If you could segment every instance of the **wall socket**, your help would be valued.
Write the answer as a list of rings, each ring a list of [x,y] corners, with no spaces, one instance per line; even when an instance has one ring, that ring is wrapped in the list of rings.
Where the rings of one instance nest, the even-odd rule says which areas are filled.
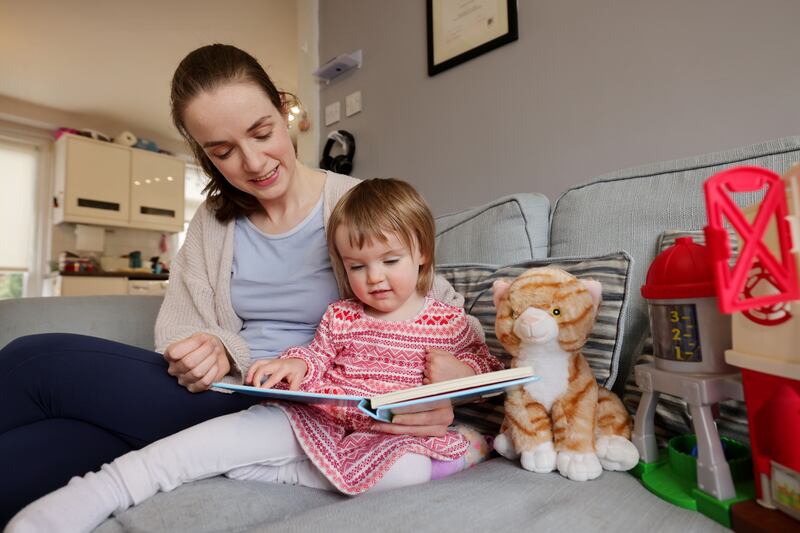
[[[340,120],[341,106],[339,101],[330,104],[325,107],[325,125],[328,126],[337,122]]]
[[[361,105],[362,98],[361,91],[357,91],[350,94],[346,97],[345,104],[345,112],[347,117],[354,115],[362,110],[362,103]]]

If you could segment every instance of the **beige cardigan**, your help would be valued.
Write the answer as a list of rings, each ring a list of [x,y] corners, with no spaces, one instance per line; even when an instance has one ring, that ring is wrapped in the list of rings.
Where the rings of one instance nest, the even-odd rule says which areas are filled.
[[[168,289],[156,321],[155,330],[156,351],[162,353],[170,344],[199,332],[215,335],[221,340],[230,355],[231,371],[222,381],[241,384],[251,363],[250,350],[240,333],[243,323],[232,307],[230,288],[233,256],[235,220],[224,223],[217,221],[212,211],[203,202],[190,223],[185,241],[171,265]],[[331,210],[346,191],[358,183],[357,179],[328,171],[324,187],[323,217],[326,229]],[[463,306],[463,297],[455,291],[445,279],[437,276],[432,292],[433,296],[444,302],[459,306]]]

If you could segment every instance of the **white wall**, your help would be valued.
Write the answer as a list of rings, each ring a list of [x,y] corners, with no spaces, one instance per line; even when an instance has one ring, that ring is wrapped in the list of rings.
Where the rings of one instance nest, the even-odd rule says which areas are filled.
[[[314,167],[319,159],[319,138],[321,129],[320,124],[316,117],[319,107],[320,96],[317,81],[312,74],[319,65],[319,0],[297,0],[297,41],[298,46],[297,67],[297,94],[311,120],[309,129],[303,133],[293,128],[296,133],[298,158],[304,163]]]
[[[800,69],[798,65],[800,2],[792,0],[605,0],[519,1],[519,40],[431,78],[427,77],[425,1],[329,0],[320,3],[320,61],[363,48],[364,68],[345,75],[322,89],[321,107],[338,100],[355,90],[362,90],[364,111],[322,131],[322,135],[337,127],[357,135],[356,177],[391,176],[405,178],[419,187],[437,213],[459,210],[513,192],[538,191],[554,199],[564,190],[603,173],[648,162],[684,157],[800,133]]]

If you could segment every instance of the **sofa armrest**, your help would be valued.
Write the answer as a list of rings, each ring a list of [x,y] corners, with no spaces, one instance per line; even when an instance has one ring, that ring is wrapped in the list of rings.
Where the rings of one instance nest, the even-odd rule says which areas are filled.
[[[163,296],[146,296],[116,295],[114,296],[92,296],[25,298],[0,301],[0,349],[17,337],[38,333],[74,333],[95,336],[128,344],[150,350],[154,349],[154,325]]]

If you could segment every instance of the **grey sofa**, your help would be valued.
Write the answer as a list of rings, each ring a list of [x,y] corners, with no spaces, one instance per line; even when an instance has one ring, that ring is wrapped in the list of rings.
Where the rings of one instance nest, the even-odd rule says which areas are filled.
[[[468,531],[491,530],[632,531],[713,531],[726,529],[702,515],[675,507],[650,494],[630,474],[605,472],[598,480],[584,483],[571,482],[556,474],[533,474],[499,457],[447,479],[386,493],[351,498],[312,489],[231,481],[220,477],[203,480],[160,495],[103,523],[97,531],[107,533],[123,531]],[[437,220],[439,262],[509,264],[537,258],[596,255],[625,250],[635,259],[630,276],[630,297],[623,328],[621,357],[613,362],[608,382],[620,394],[639,345],[647,329],[646,307],[638,292],[654,254],[658,235],[665,230],[702,228],[705,223],[701,184],[705,178],[726,167],[744,164],[765,166],[780,172],[800,158],[800,137],[792,137],[729,151],[622,171],[599,178],[563,193],[551,210],[546,198],[537,194],[519,194]],[[36,332],[59,331],[86,333],[149,348],[154,344],[152,330],[160,297],[130,297],[46,298],[0,302],[0,347],[17,336]]]

